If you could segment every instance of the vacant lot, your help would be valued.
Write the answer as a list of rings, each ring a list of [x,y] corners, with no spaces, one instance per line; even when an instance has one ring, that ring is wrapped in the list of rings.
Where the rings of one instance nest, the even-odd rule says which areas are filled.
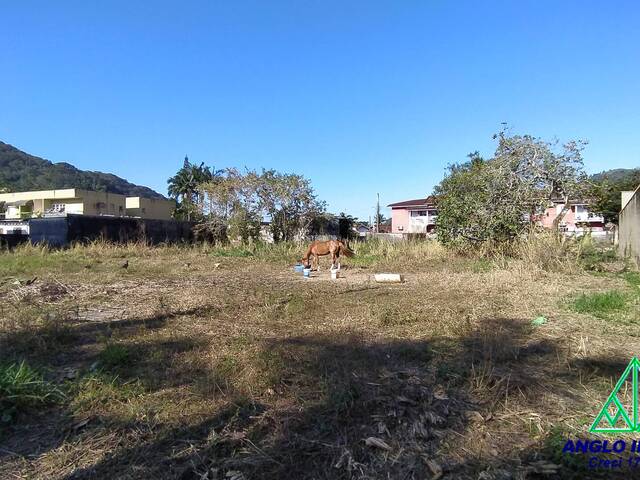
[[[576,246],[561,254],[545,245],[531,245],[516,258],[479,259],[452,255],[435,243],[356,245],[357,257],[343,262],[344,279],[330,280],[326,260],[316,277],[306,281],[291,268],[302,248],[288,245],[269,248],[162,247],[93,245],[55,252],[31,247],[0,255],[0,478],[181,478],[185,479],[322,478],[585,478],[585,457],[562,457],[560,450],[567,436],[587,438],[587,429],[631,357],[640,350],[638,298],[640,279],[612,257]],[[375,284],[369,275],[386,271],[406,274],[404,284]]]

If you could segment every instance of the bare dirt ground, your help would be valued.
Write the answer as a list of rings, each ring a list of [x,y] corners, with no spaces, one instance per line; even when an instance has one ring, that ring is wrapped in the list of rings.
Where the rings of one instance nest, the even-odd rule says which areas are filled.
[[[396,257],[391,252],[342,262],[344,278],[331,281],[327,267],[308,281],[292,271],[292,257],[230,256],[223,251],[169,248],[85,247],[66,252],[22,251],[0,254],[0,362],[26,361],[64,392],[64,398],[46,406],[19,411],[0,427],[0,478],[126,478],[239,479],[268,478],[481,478],[608,478],[585,468],[584,458],[566,458],[559,454],[566,436],[585,437],[592,420],[631,357],[639,351],[637,287],[633,276],[615,272],[549,271],[521,261],[503,262],[459,258],[431,246]],[[579,294],[618,291],[626,300],[617,312],[578,313],[570,307]],[[386,270],[406,275],[403,284],[376,284],[370,275]],[[533,326],[532,319],[542,315],[547,323]]]

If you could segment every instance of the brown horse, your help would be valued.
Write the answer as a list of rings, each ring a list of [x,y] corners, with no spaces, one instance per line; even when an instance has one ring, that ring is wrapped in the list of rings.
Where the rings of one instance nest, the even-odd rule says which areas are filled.
[[[337,260],[338,270],[340,267],[339,258],[341,254],[347,257],[351,257],[355,254],[342,240],[330,240],[328,241],[315,241],[310,244],[302,260],[303,265],[307,268],[312,268],[311,256],[315,261],[317,270],[319,271],[319,257],[330,254],[332,259],[332,268],[334,268]]]

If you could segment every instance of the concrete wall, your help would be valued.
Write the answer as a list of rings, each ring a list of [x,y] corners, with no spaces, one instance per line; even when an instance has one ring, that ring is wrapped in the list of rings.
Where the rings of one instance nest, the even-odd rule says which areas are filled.
[[[628,202],[633,196],[635,192],[633,191],[622,191],[621,194],[621,211],[625,207]]]
[[[53,246],[66,246],[74,242],[85,242],[99,239],[120,243],[140,241],[144,241],[154,244],[163,243],[188,242],[193,240],[192,223],[169,220],[122,218],[103,216],[69,215],[65,217],[37,218],[29,220],[30,232],[30,239],[32,243],[47,243]]]
[[[68,245],[68,224],[67,217],[55,217],[51,218],[42,218],[29,220],[29,238],[32,244],[36,244],[45,243],[53,247],[60,247]]]
[[[618,248],[620,256],[631,258],[638,269],[640,267],[640,186],[628,201],[619,216],[619,239]]]
[[[168,220],[172,219],[172,215],[176,206],[175,201],[171,200],[140,197],[126,197],[126,212],[127,216],[153,219]]]

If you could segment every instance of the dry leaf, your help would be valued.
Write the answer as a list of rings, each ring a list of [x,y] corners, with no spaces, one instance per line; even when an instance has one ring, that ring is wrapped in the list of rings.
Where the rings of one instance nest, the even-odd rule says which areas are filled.
[[[365,439],[365,445],[378,448],[389,451],[391,448],[388,444],[381,439],[380,438],[372,437],[368,437],[369,438]]]

